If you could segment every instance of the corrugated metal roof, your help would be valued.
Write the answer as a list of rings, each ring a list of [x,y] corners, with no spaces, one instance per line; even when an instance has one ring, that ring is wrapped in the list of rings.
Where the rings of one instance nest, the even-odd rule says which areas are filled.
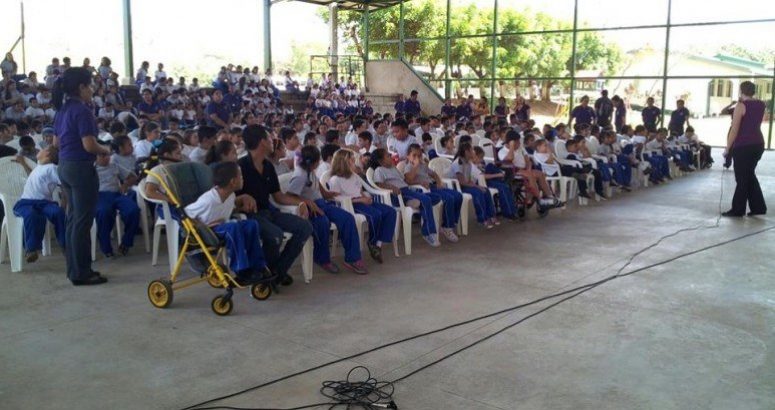
[[[366,10],[373,11],[393,6],[402,3],[402,0],[341,0],[337,1],[325,0],[293,0],[323,6],[328,6],[333,3],[337,4],[340,9],[359,11],[364,11]]]

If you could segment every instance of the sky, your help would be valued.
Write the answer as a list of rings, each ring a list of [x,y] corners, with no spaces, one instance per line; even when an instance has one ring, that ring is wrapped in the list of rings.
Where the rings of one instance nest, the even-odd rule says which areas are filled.
[[[160,61],[164,61],[168,72],[181,71],[185,66],[188,70],[213,72],[226,61],[250,65],[262,65],[262,12],[259,0],[132,0],[135,67],[143,60],[149,60],[153,66]],[[111,57],[114,69],[123,73],[122,0],[25,0],[26,27],[27,69],[42,71],[53,56],[70,56],[76,64],[88,55],[95,66],[103,55]],[[317,15],[320,7],[300,2],[284,2],[272,6],[273,55],[276,61],[290,59],[290,43],[313,44],[325,52],[329,29]],[[773,47],[771,39],[775,37],[775,22],[744,26],[736,25],[708,27],[674,28],[671,34],[671,49],[676,50],[712,50],[721,44],[736,43],[752,48]],[[634,1],[614,0],[579,0],[579,20],[581,25],[604,27],[632,25],[659,24],[665,21],[667,0]],[[674,0],[671,19],[675,23],[764,18],[775,18],[775,0]],[[600,32],[608,40],[616,43],[626,50],[648,45],[657,48],[664,48],[664,29]],[[529,9],[572,21],[574,0],[499,0],[499,8]],[[8,50],[21,32],[17,0],[0,0],[0,49]],[[491,6],[493,0],[453,0],[455,5],[475,4],[480,7]],[[21,61],[21,48],[14,52],[17,60]]]

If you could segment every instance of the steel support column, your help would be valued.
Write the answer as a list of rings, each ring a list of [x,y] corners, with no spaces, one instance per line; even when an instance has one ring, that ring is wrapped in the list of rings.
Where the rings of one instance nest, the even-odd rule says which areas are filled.
[[[445,57],[444,61],[445,67],[445,76],[444,80],[445,88],[445,98],[451,98],[451,80],[450,82],[451,74],[450,59],[451,49],[450,28],[450,24],[451,16],[450,18],[451,8],[451,0],[446,0],[446,25],[445,30],[446,32],[444,40],[445,40]]]
[[[263,0],[263,49],[264,70],[271,70],[272,66],[272,53],[271,18],[271,0]]]
[[[492,35],[492,53],[491,70],[490,77],[496,77],[496,71],[497,67],[496,65],[498,41],[497,31],[498,29],[498,0],[494,0],[493,28]],[[495,109],[495,80],[491,78],[490,83],[490,92],[489,107],[491,112]]]
[[[670,47],[671,20],[672,4],[672,0],[668,0],[667,20],[665,42],[663,69],[662,96],[660,115],[660,124],[663,128],[665,125],[665,121],[664,116],[665,116],[667,89],[668,64]]]
[[[124,56],[125,60],[124,65],[125,73],[125,77],[130,79],[130,83],[134,77],[133,52],[132,18],[131,20],[131,0],[122,0],[123,22],[124,52]]]
[[[568,125],[571,119],[570,115],[573,109],[574,101],[574,91],[576,79],[575,77],[576,71],[576,62],[578,18],[578,0],[574,0],[574,7],[573,28],[572,37],[572,47],[571,62],[570,73],[571,79],[569,96],[568,107]]]
[[[403,60],[404,56],[404,3],[402,0],[399,6],[399,45],[398,56],[399,60]]]

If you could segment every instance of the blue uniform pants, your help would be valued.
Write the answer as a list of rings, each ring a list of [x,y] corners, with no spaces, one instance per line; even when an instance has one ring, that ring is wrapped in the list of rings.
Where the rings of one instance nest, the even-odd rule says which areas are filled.
[[[616,172],[614,174],[617,179],[617,183],[623,186],[630,186],[631,182],[632,174],[632,167],[628,156],[622,154],[617,156],[617,163],[615,164],[617,168]]]
[[[64,211],[56,202],[45,200],[20,199],[13,208],[15,216],[23,218],[24,240],[25,251],[29,252],[42,250],[42,243],[45,233],[47,221],[50,221],[54,226],[57,240],[62,248],[65,249],[66,215]]]
[[[369,243],[375,245],[377,241],[384,243],[392,243],[395,232],[395,228],[397,217],[397,211],[391,206],[375,202],[370,205],[359,203],[354,203],[353,207],[356,213],[365,216],[369,227]]]
[[[612,172],[610,168],[608,167],[608,163],[601,160],[597,160],[598,169],[602,178],[603,182],[610,182],[612,178]]]
[[[230,265],[230,269],[234,272],[238,274],[247,270],[255,272],[264,270],[267,266],[263,251],[261,247],[259,230],[259,223],[254,219],[246,219],[248,220],[230,221],[213,227],[213,231],[224,238],[228,252]]]
[[[111,233],[115,224],[115,218],[116,212],[118,212],[124,225],[124,232],[122,238],[119,238],[120,245],[130,249],[133,245],[135,236],[139,227],[140,217],[140,210],[135,199],[130,195],[117,192],[110,192],[104,191],[98,193],[98,198],[96,214],[97,236],[101,251],[105,254],[112,254],[113,250],[111,242]]]
[[[502,215],[508,218],[514,218],[517,214],[517,209],[514,194],[509,185],[503,181],[491,180],[487,180],[487,186],[498,190],[498,197]]]
[[[431,187],[429,195],[433,197],[434,195],[439,197],[439,200],[443,201],[443,217],[442,226],[445,228],[455,229],[459,220],[460,220],[463,197],[462,193],[455,190],[443,188]],[[434,204],[439,202],[434,200]]]
[[[335,205],[322,199],[315,200],[315,204],[323,211],[324,215],[313,215],[310,211],[310,221],[313,227],[314,248],[313,257],[315,263],[322,265],[331,262],[331,258],[329,245],[330,229],[330,224],[333,223],[337,228],[339,237],[345,250],[345,262],[352,263],[361,260],[360,242],[354,218],[351,214]]]
[[[441,197],[433,196],[433,197],[421,192],[415,191],[408,187],[400,189],[405,203],[412,199],[418,200],[421,204],[420,208],[422,223],[421,231],[423,236],[427,236],[433,234],[437,234],[437,228],[433,213],[433,206],[439,203]],[[398,204],[397,198],[391,195],[394,205]]]
[[[479,223],[483,223],[487,220],[493,218],[495,215],[495,209],[492,197],[489,191],[484,191],[476,187],[472,187],[462,187],[463,192],[468,193],[472,195],[477,220]]]

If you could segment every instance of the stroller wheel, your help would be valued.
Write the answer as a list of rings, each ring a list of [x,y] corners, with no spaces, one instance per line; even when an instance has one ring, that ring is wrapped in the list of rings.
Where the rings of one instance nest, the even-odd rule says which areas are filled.
[[[207,276],[207,281],[210,286],[214,288],[221,288],[223,287],[221,282],[216,275],[215,271],[212,267],[208,267],[205,273]],[[228,275],[228,268],[224,267],[223,265],[219,265],[224,273]]]
[[[153,306],[160,308],[166,308],[173,302],[173,291],[171,282],[168,280],[161,279],[159,280],[155,280],[150,283],[147,290],[148,297]]]
[[[226,298],[226,297],[222,295],[214,298],[211,303],[211,308],[213,312],[217,315],[221,316],[225,316],[230,314],[233,308],[233,302],[230,298]]]
[[[260,301],[266,300],[271,296],[272,292],[272,288],[267,284],[255,284],[251,286],[251,296],[256,299]]]

